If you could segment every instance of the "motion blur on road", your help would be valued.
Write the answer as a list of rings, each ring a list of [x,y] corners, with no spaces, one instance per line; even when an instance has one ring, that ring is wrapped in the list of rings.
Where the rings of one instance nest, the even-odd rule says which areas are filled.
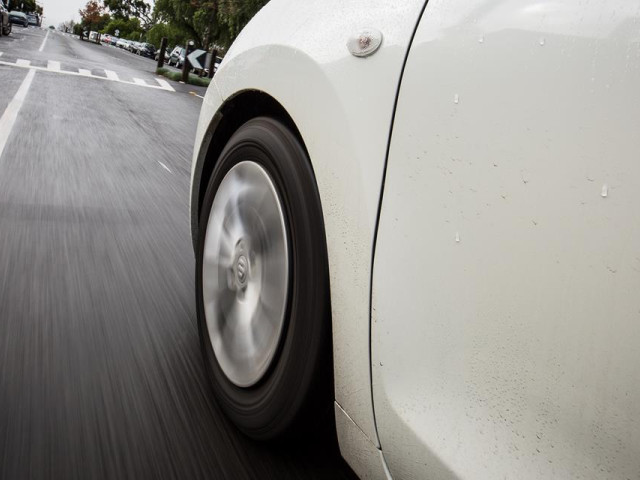
[[[55,478],[66,479],[137,478],[350,478],[350,473],[339,456],[333,433],[295,443],[263,444],[250,441],[234,428],[218,409],[203,373],[194,309],[193,260],[188,212],[190,163],[203,88],[169,82],[154,75],[155,62],[112,47],[93,44],[53,30],[31,27],[14,29],[10,36],[0,38],[0,407],[0,479]]]

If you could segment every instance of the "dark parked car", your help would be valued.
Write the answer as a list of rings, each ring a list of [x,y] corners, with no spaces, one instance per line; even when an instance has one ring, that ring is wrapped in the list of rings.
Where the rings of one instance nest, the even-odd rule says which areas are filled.
[[[0,36],[5,35],[10,35],[12,26],[9,18],[9,13],[3,1],[4,0],[0,0]]]
[[[138,50],[139,55],[144,56],[150,58],[155,58],[156,54],[156,51],[155,46],[149,43],[142,43]]]
[[[9,12],[9,20],[12,24],[16,24],[21,25],[26,28],[29,24],[28,20],[27,15],[22,12],[16,11],[13,11]]]

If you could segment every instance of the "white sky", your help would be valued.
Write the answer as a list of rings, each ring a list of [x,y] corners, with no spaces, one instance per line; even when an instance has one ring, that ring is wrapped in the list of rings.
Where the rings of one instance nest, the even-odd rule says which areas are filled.
[[[52,24],[56,27],[63,22],[72,19],[77,22],[80,18],[78,10],[85,7],[87,0],[39,0],[40,5],[42,5],[44,18],[42,24],[45,28]]]
[[[81,19],[77,11],[83,9],[87,2],[87,0],[38,0],[38,3],[43,6],[44,13],[43,26],[47,27],[52,24],[56,27],[63,22],[72,19],[77,22]],[[153,5],[153,1],[146,0],[152,5]]]

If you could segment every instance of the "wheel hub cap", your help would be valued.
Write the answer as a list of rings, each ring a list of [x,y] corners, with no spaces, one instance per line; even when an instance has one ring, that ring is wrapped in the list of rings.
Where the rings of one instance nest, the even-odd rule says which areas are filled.
[[[231,168],[218,187],[209,216],[203,254],[203,297],[206,322],[213,350],[220,367],[230,381],[239,387],[248,387],[258,382],[264,375],[276,353],[285,319],[289,282],[289,256],[286,225],[280,200],[274,184],[266,170],[255,162],[244,161]]]

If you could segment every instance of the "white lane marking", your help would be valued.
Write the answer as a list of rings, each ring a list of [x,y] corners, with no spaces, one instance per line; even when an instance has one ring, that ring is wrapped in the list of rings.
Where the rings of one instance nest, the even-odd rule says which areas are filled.
[[[163,163],[159,161],[157,161],[160,165],[170,173],[172,173],[170,169]]]
[[[204,96],[202,96],[193,91],[188,92],[192,95],[202,99],[204,99]]]
[[[0,52],[0,58],[3,54],[3,52]]]
[[[49,35],[49,30],[47,30],[47,32],[43,41],[39,49],[39,52],[42,52],[44,48]]]
[[[163,79],[157,78],[156,79],[156,80],[158,83],[163,89],[175,92],[175,91],[167,81]]]
[[[1,157],[21,107],[25,99],[36,71],[32,69],[27,74],[15,95],[7,107],[4,113],[0,119],[0,157]]]
[[[23,60],[21,61],[25,63],[15,63],[0,61],[0,65],[31,69],[38,71],[75,76],[80,76],[87,77],[85,74],[77,72],[62,70],[58,72],[53,72],[44,67],[32,66],[29,61]],[[162,83],[159,81],[161,86],[149,85],[150,84],[140,85],[133,82],[122,80],[117,80],[105,77],[94,75],[88,75],[89,78],[107,81],[115,81],[119,83],[160,90],[175,92],[175,90],[166,82]]]
[[[147,85],[145,81],[141,79],[137,78],[133,78],[135,84],[145,86]]]
[[[91,76],[91,71],[86,69],[79,69],[78,73],[81,75],[86,76]]]
[[[17,59],[16,61],[16,65],[22,67],[29,67],[30,65],[30,61],[28,60],[21,59]]]
[[[119,79],[119,78],[116,72],[109,70],[104,69],[105,73],[108,79],[118,81]]]
[[[61,67],[60,62],[56,61],[52,61],[50,60],[49,59],[47,68],[50,70],[55,71],[60,71]]]

